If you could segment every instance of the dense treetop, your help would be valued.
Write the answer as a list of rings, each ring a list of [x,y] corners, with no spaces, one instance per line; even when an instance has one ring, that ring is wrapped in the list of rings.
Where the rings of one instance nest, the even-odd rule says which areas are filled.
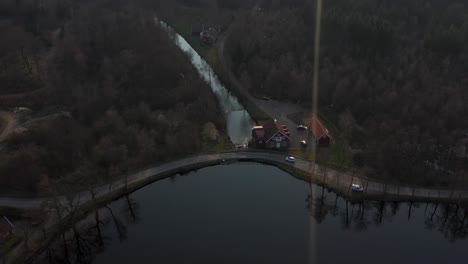
[[[468,88],[468,6],[465,1],[419,0],[411,1],[377,0],[331,0],[323,2],[319,100],[322,113],[326,113],[338,123],[339,116],[345,113],[356,123],[355,128],[349,141],[354,150],[363,150],[355,156],[355,164],[370,166],[391,177],[409,178],[413,175],[428,175],[428,162],[445,166],[449,162],[451,149],[462,141],[468,132]],[[227,48],[236,72],[253,93],[305,104],[312,102],[312,80],[315,14],[315,1],[290,1],[264,1],[263,10],[236,22]]]
[[[134,5],[128,5],[122,1],[40,1],[43,6],[37,7],[38,1],[2,1],[0,12],[6,21],[0,24],[1,45],[0,58],[5,67],[0,78],[1,85],[0,94],[14,93],[43,88],[48,94],[29,106],[33,109],[32,120],[59,112],[71,113],[57,118],[49,118],[25,123],[26,132],[13,134],[0,154],[1,191],[11,190],[37,192],[39,182],[52,182],[72,175],[98,182],[147,164],[199,151],[204,143],[213,141],[202,135],[204,125],[209,124],[211,131],[224,130],[224,120],[215,96],[191,65],[187,56],[177,48],[166,32],[154,23],[152,14]],[[34,28],[30,28],[29,19],[34,20]]]

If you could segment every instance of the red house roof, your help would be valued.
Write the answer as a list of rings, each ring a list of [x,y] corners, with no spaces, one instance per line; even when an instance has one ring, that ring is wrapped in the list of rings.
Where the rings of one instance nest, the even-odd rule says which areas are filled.
[[[271,140],[273,137],[279,133],[284,136],[286,140],[292,141],[290,137],[284,130],[281,124],[279,124],[276,120],[274,121],[270,121],[266,124],[264,125],[265,133],[265,137],[267,142]]]
[[[329,132],[319,119],[315,117],[313,117],[309,126],[309,129],[313,134],[315,138],[321,138],[324,136],[329,137],[327,138],[332,138]]]

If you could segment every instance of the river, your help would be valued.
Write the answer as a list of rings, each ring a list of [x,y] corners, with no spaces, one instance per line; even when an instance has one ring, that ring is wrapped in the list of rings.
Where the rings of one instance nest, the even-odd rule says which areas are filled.
[[[211,67],[192,47],[182,36],[176,33],[173,29],[163,22],[160,21],[162,27],[169,31],[172,36],[174,41],[178,47],[188,55],[191,62],[201,76],[208,84],[217,97],[226,117],[227,127],[227,132],[233,144],[238,145],[246,145],[251,136],[251,130],[255,123],[250,116],[241,103],[238,98],[231,94],[221,82]]]
[[[101,236],[96,227],[95,213],[75,225],[78,232],[68,231],[64,242],[61,237],[49,246],[48,255],[44,252],[35,263],[58,261],[63,262],[66,254],[73,264],[78,259],[95,263],[322,263],[358,262],[363,263],[460,263],[468,257],[467,223],[464,209],[433,204],[385,203],[367,202],[354,204],[321,187],[301,181],[275,167],[250,162],[210,167],[159,181],[145,187],[127,197],[122,198],[97,211]]]

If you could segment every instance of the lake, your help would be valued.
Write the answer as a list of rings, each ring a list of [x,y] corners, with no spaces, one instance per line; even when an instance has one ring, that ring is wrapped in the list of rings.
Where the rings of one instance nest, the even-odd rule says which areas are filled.
[[[352,204],[321,187],[299,180],[276,167],[248,162],[204,168],[184,175],[177,175],[151,184],[126,197],[110,203],[108,207],[98,210],[98,219],[94,213],[75,225],[75,233],[71,228],[63,238],[59,238],[38,258],[37,263],[68,260],[95,263],[342,263],[346,261],[366,263],[460,263],[468,257],[467,224],[465,220],[465,210],[454,205],[364,202]],[[101,223],[97,230],[96,219]]]

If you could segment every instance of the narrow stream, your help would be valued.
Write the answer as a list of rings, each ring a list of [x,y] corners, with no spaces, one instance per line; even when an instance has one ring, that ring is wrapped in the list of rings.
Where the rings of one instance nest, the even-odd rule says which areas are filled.
[[[197,70],[201,76],[209,85],[217,97],[226,117],[227,125],[227,132],[233,144],[238,145],[246,145],[251,135],[251,128],[255,124],[249,114],[244,108],[237,97],[231,94],[221,82],[211,67],[191,46],[185,39],[166,24],[160,20],[162,27],[169,31],[178,47],[188,55],[193,65]]]

